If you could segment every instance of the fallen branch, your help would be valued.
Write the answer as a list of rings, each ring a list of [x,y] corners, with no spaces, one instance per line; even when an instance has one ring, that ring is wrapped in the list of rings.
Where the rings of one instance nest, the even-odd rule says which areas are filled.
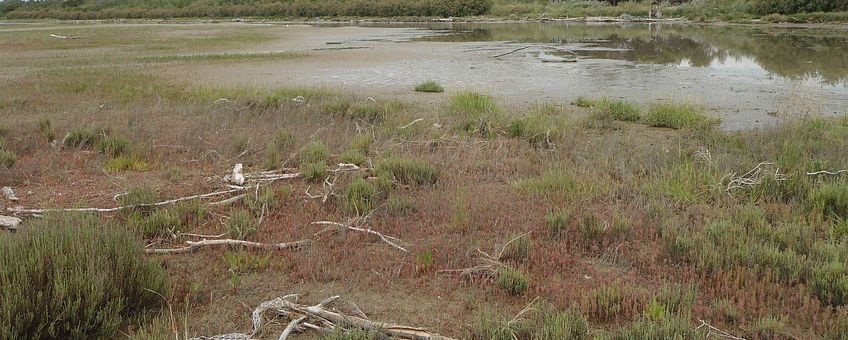
[[[848,169],[842,169],[844,170],[839,170],[834,172],[825,170],[813,172],[806,172],[807,175],[812,176],[825,174],[830,175],[836,176],[841,174],[844,173],[848,173]]]
[[[777,181],[785,181],[791,179],[787,175],[780,173],[780,168],[771,162],[762,162],[741,176],[737,176],[734,172],[725,177],[729,177],[730,179],[725,189],[726,194],[732,196],[731,192],[736,189],[745,188],[750,188],[763,183],[766,178],[770,177]]]
[[[145,254],[178,254],[191,252],[199,248],[209,246],[227,245],[230,246],[243,246],[251,248],[270,250],[299,250],[310,246],[312,242],[311,240],[304,240],[286,243],[268,244],[247,241],[230,239],[223,239],[219,240],[185,241],[189,245],[181,248],[165,249],[146,249]]]
[[[330,226],[315,234],[319,235],[329,231],[340,232],[338,231],[348,230],[366,233],[377,236],[384,242],[395,248],[407,253],[410,251],[396,243],[403,243],[400,239],[380,233],[369,228],[362,228],[351,225],[328,221],[318,221],[316,222],[312,222],[313,225],[323,225]]]
[[[490,57],[492,58],[497,58],[505,56],[531,47],[537,46],[535,45],[528,45],[520,48],[517,48],[513,50],[503,53],[496,55]]]
[[[704,320],[700,319],[698,320],[702,323],[694,329],[697,330],[706,327],[708,331],[708,336],[711,335],[724,338],[736,340],[746,340],[745,338],[737,337],[732,335],[713,326],[707,323]]]
[[[240,187],[227,190],[219,191],[203,194],[177,198],[175,199],[148,204],[139,204],[127,205],[111,208],[59,208],[37,209],[27,209],[19,206],[7,208],[7,211],[18,214],[25,214],[32,215],[56,212],[96,212],[105,213],[121,211],[125,209],[151,207],[157,207],[174,204],[179,202],[197,199],[200,199],[228,194],[244,190],[245,188]]]

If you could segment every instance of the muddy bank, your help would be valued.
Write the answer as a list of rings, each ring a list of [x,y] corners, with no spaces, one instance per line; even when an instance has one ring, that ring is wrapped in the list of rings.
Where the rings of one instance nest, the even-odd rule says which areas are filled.
[[[442,33],[425,28],[392,28],[345,26],[339,27],[318,27],[303,25],[269,25],[266,30],[278,36],[273,42],[240,50],[240,52],[311,51],[312,57],[289,60],[222,65],[183,65],[168,72],[177,79],[189,79],[205,85],[253,85],[277,87],[293,85],[339,87],[373,95],[392,96],[433,101],[440,96],[415,94],[411,88],[417,82],[435,80],[445,85],[448,93],[466,90],[478,91],[494,95],[507,105],[517,107],[539,102],[569,103],[578,96],[595,97],[607,96],[631,99],[643,104],[683,100],[699,102],[707,106],[712,114],[722,118],[724,129],[751,128],[779,122],[778,116],[803,114],[838,115],[848,111],[848,91],[843,84],[823,85],[812,79],[793,79],[776,76],[760,67],[754,59],[742,57],[730,57],[719,63],[697,66],[683,62],[671,65],[609,58],[580,58],[576,63],[541,63],[538,52],[547,47],[543,44],[498,58],[491,57],[529,44],[523,43],[492,41],[449,42],[412,41],[416,38]]]

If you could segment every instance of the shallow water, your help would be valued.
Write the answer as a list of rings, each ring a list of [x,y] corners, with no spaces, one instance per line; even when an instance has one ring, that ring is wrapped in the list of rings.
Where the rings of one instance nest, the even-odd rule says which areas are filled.
[[[495,92],[515,93],[522,96],[540,95],[544,99],[562,100],[579,96],[595,97],[602,95],[628,98],[645,103],[661,100],[692,100],[704,103],[717,115],[724,117],[726,128],[748,128],[778,121],[774,116],[821,115],[839,115],[848,113],[848,31],[843,29],[722,26],[644,23],[621,24],[551,23],[434,23],[406,25],[387,25],[394,27],[417,27],[429,30],[431,35],[412,39],[418,41],[472,44],[471,50],[488,51],[493,55],[523,47],[529,48],[493,60],[493,65],[503,60],[525,60],[525,66],[509,74],[499,74],[496,67],[489,77],[537,77],[535,81],[516,83],[524,89],[511,90],[500,88]],[[538,64],[538,52],[579,59],[578,63]]]

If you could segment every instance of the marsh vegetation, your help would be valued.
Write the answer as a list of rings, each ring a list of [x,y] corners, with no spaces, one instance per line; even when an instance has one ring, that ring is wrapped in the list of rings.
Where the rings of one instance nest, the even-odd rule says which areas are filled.
[[[110,337],[151,338],[207,336],[249,329],[251,310],[262,302],[293,292],[313,300],[336,294],[348,295],[369,318],[419,326],[453,337],[478,339],[705,338],[717,329],[744,338],[838,339],[848,331],[848,172],[848,117],[787,117],[780,125],[731,132],[719,128],[718,118],[697,101],[681,98],[650,105],[602,94],[568,103],[539,101],[534,105],[517,105],[472,87],[424,95],[405,84],[403,90],[428,102],[339,88],[216,84],[169,77],[179,67],[193,66],[221,67],[291,56],[174,58],[169,56],[219,54],[232,47],[266,42],[267,36],[212,26],[200,40],[149,26],[128,37],[120,26],[89,28],[97,35],[56,46],[41,32],[2,32],[0,44],[15,46],[14,57],[1,62],[9,72],[0,82],[0,146],[0,185],[16,189],[19,202],[2,201],[4,213],[18,205],[33,208],[126,207],[87,214],[56,212],[27,217],[18,231],[0,234],[0,334],[30,337]],[[239,162],[245,176],[291,175],[242,192],[241,198],[226,202],[206,197],[159,205],[155,202],[224,190],[238,190],[222,180]],[[198,236],[270,244],[309,239],[312,245],[298,251],[258,249],[241,245],[202,248],[187,253],[145,254],[145,249],[176,249]],[[333,221],[397,238],[391,239],[353,229],[322,229],[318,221]],[[339,329],[325,338],[374,338],[368,331]],[[276,339],[289,320],[282,317],[256,336]],[[76,49],[78,54],[30,60],[27,53]],[[136,46],[135,53],[104,58],[99,50],[126,45]],[[464,276],[464,268],[484,268]]]

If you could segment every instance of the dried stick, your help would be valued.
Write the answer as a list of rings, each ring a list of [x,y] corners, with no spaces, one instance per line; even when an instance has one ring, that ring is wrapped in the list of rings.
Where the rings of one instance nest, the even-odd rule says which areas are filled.
[[[333,230],[340,231],[345,229],[369,234],[377,236],[383,241],[393,247],[407,253],[410,251],[395,242],[402,242],[400,239],[377,232],[369,228],[362,228],[351,225],[328,221],[317,221],[310,224],[317,225],[327,225],[332,227],[318,232],[316,235],[328,231]]]
[[[713,326],[707,323],[704,320],[700,319],[698,320],[702,323],[694,329],[697,330],[707,326],[708,335],[713,335],[719,337],[736,340],[746,340],[745,338],[737,337],[732,335]]]
[[[497,58],[511,54],[528,48],[536,46],[535,44],[533,45],[529,45],[519,48],[503,53],[492,56],[490,57],[493,58]]]
[[[244,246],[252,248],[271,250],[298,250],[310,246],[312,242],[311,240],[304,240],[286,243],[268,244],[247,241],[230,239],[222,239],[219,240],[185,241],[189,245],[181,248],[167,249],[146,249],[144,253],[151,254],[178,254],[191,252],[199,248],[207,246],[229,245]]]
[[[279,340],[286,340],[291,332],[296,328],[297,328],[300,323],[306,319],[306,317],[304,316],[297,319],[292,320],[285,329],[281,335],[280,334]]]
[[[807,175],[812,176],[824,174],[831,175],[835,176],[844,173],[848,173],[848,169],[842,169],[844,170],[833,171],[835,172],[825,170],[813,172],[806,172]]]

